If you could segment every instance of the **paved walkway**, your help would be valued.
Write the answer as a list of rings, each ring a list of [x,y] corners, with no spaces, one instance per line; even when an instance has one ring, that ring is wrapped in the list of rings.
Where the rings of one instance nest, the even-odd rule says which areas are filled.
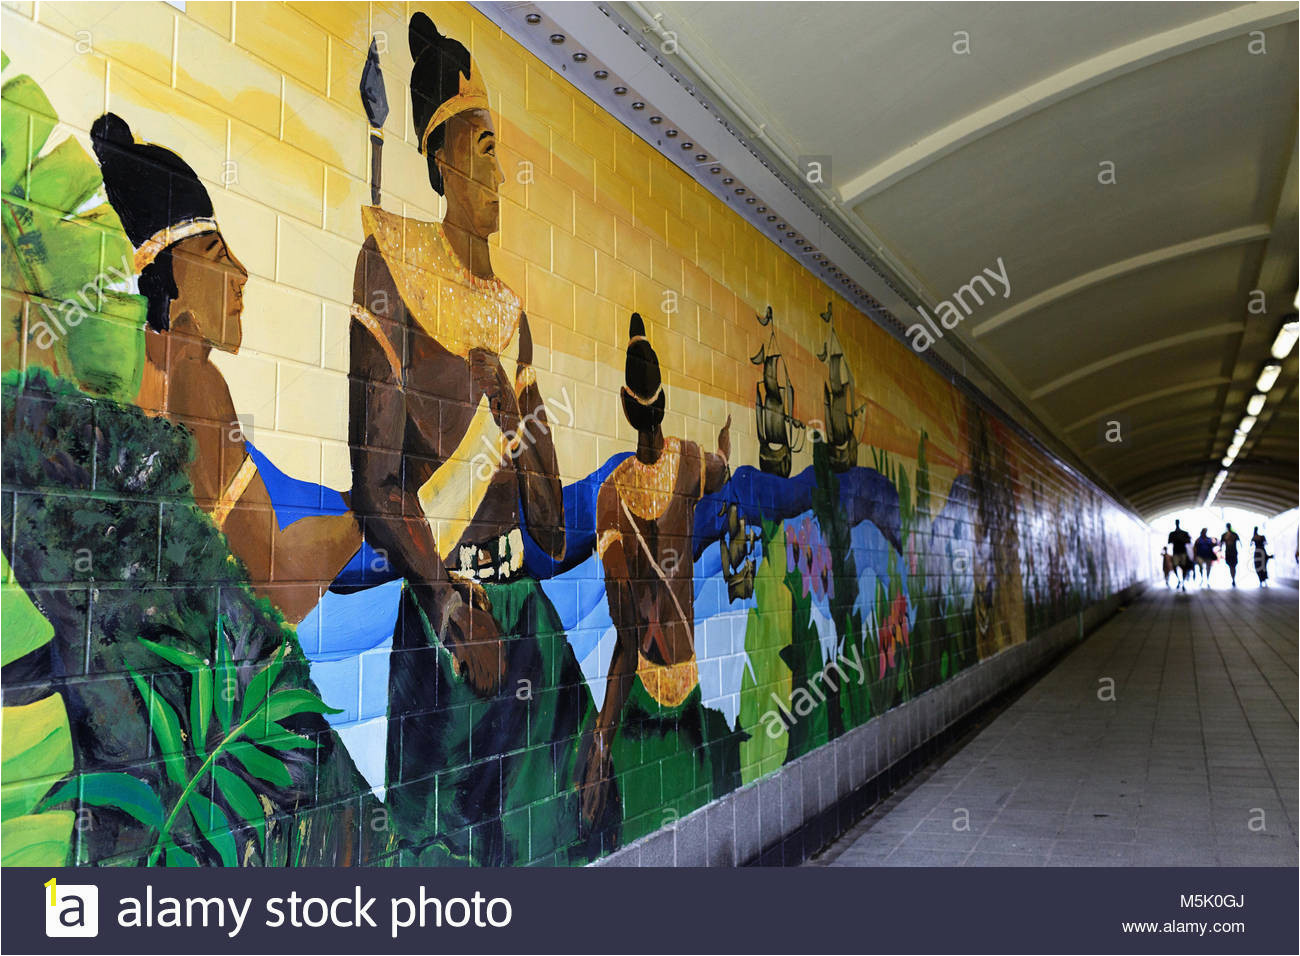
[[[1159,586],[1108,622],[962,746],[921,773],[810,864],[845,866],[1064,865],[1297,865],[1297,591],[1279,585],[1268,590],[1170,592]],[[1112,680],[1115,699],[1102,700]]]

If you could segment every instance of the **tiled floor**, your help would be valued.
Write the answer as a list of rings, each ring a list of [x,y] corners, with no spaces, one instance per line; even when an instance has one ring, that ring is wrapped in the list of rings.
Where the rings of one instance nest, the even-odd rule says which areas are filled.
[[[1296,865],[1297,857],[1297,591],[1277,585],[1269,590],[1171,592],[1157,587],[1109,621],[954,754],[927,769],[813,862],[813,866],[1098,865]]]

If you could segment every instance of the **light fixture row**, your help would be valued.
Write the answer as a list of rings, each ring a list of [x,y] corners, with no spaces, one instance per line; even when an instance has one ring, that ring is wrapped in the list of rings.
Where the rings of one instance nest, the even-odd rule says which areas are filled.
[[[1225,467],[1218,472],[1205,501],[1204,507],[1210,507],[1217,496],[1227,478],[1229,473]]]
[[[1270,348],[1270,354],[1276,361],[1265,365],[1260,371],[1255,384],[1255,392],[1247,402],[1245,414],[1238,425],[1221,461],[1221,469],[1204,504],[1208,507],[1217,494],[1228,474],[1227,470],[1234,464],[1267,401],[1267,394],[1275,385],[1282,371],[1280,362],[1288,356],[1300,337],[1300,324],[1292,316],[1290,321],[1285,321],[1279,330]]]
[[[642,121],[654,128],[646,135],[653,137],[665,154],[692,174],[691,166],[708,167],[709,179],[697,177],[728,203],[744,201],[741,211],[762,228],[768,231],[779,245],[792,245],[795,256],[809,256],[828,284],[838,281],[844,295],[851,298],[866,311],[883,311],[880,303],[846,272],[839,267],[743,184],[739,183],[720,163],[669,122],[666,117],[606,67],[594,61],[588,52],[578,49],[570,55],[571,62],[592,70],[591,77],[618,99],[609,102],[623,114],[619,117],[635,130]],[[569,37],[547,22],[539,12],[531,11],[524,16],[525,23],[546,33],[550,45],[559,49],[569,42]],[[674,142],[681,151],[680,155],[670,152],[657,137],[662,136]],[[663,67],[663,61],[656,56],[654,61]],[[671,76],[680,82],[676,74],[669,70]],[[687,90],[693,97],[696,93],[687,86]],[[638,43],[642,50],[646,50],[645,43]],[[619,24],[624,33],[629,32]]]

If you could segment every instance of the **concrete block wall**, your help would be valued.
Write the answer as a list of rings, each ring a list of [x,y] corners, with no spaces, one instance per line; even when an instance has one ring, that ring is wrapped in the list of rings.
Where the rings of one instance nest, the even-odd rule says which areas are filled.
[[[816,843],[842,805],[1017,675],[1153,569],[1142,522],[853,308],[805,266],[465,3],[137,3],[5,3],[4,467],[3,471],[5,826],[49,835],[15,860],[78,863],[574,865],[604,858],[738,863]],[[479,176],[483,193],[433,189],[416,94],[433,95],[408,35],[424,15],[438,28],[437,50],[466,51],[488,109],[454,116],[493,129],[492,151],[469,155],[451,120],[440,163]],[[295,708],[257,739],[226,740],[222,704],[192,700],[224,675],[236,699],[255,695],[254,677],[281,659],[279,685]],[[386,89],[381,208],[405,238],[385,247],[371,209],[371,138],[357,86],[373,38]],[[760,456],[761,347],[783,400],[789,458]],[[394,537],[379,488],[402,487],[401,517],[423,519],[444,564],[422,562]],[[481,463],[467,420],[492,452],[488,473],[522,475],[472,505],[436,496]],[[137,234],[177,181],[196,205]],[[500,221],[466,233],[467,205],[495,190]],[[624,398],[625,387],[653,404],[662,384],[661,433]],[[471,276],[453,240],[469,235],[491,262]],[[492,622],[469,641],[452,618],[467,604]],[[851,400],[820,355],[839,347],[854,384]],[[140,799],[113,804],[92,791],[103,773]],[[105,147],[90,131],[109,112],[127,129]],[[393,301],[377,302],[369,277],[401,273]],[[453,395],[475,352],[492,376]],[[372,425],[388,413],[408,416],[397,440],[376,435]],[[357,464],[378,450],[393,463],[381,480]],[[728,579],[719,539],[734,544],[742,572]],[[852,427],[831,433],[832,387]],[[375,352],[366,311],[394,348]],[[462,574],[486,552],[493,578]],[[526,438],[502,407],[539,423]],[[142,254],[155,235],[172,265]],[[222,750],[210,772],[196,743]],[[487,309],[484,288],[511,307]]]

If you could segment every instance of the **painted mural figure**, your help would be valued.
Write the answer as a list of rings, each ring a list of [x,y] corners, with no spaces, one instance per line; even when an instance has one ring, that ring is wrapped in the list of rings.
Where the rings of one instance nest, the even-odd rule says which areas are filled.
[[[794,389],[773,328],[768,340],[750,360],[752,364],[763,366],[762,378],[756,386],[756,416],[761,471],[788,478],[792,465],[792,453],[802,450],[805,424],[794,417]],[[769,305],[764,315],[756,316],[762,326],[771,326],[773,321],[773,309]]]
[[[406,581],[391,655],[388,726],[388,802],[402,829],[403,844],[424,864],[470,859],[470,827],[475,828],[474,862],[501,864],[529,859],[529,822],[517,832],[501,819],[512,809],[550,799],[547,811],[533,814],[532,839],[563,850],[576,844],[577,805],[556,797],[556,779],[571,779],[578,732],[592,705],[557,616],[536,580],[525,572],[521,509],[530,537],[556,560],[565,550],[563,505],[555,449],[532,363],[532,335],[518,295],[493,273],[487,240],[499,227],[498,188],[503,180],[484,80],[463,44],[440,34],[427,15],[416,13],[409,26],[413,118],[433,189],[446,198],[446,214],[441,224],[405,218],[371,205],[361,210],[367,238],[357,261],[352,309],[350,431],[355,507],[363,519],[365,539]],[[529,741],[556,741],[545,767],[525,749]]]
[[[867,403],[857,404],[856,384],[838,336],[832,324],[833,303],[829,303],[821,318],[830,326],[828,339],[818,357],[828,368],[828,380],[824,387],[825,425],[831,467],[837,471],[844,471],[857,465],[858,451],[857,421],[866,409]]]
[[[621,398],[625,417],[639,435],[636,454],[622,462],[602,483],[597,500],[597,551],[603,563],[609,612],[617,633],[603,705],[585,759],[582,799],[584,821],[598,820],[611,792],[615,769],[624,780],[634,766],[649,765],[668,753],[701,749],[704,743],[695,644],[693,557],[694,511],[701,498],[721,488],[729,478],[730,417],[719,432],[717,453],[707,453],[693,442],[662,434],[666,402],[658,359],[639,314],[632,314]],[[637,818],[662,804],[658,791],[644,799],[629,786],[622,788],[626,840],[638,834]],[[688,743],[666,737],[649,725],[657,721],[696,738]],[[618,733],[624,724],[634,725],[639,739]]]
[[[978,650],[981,659],[1025,641],[1026,636],[1017,506],[1013,492],[1017,485],[1000,424],[976,406],[971,405],[971,474],[976,495],[975,524],[976,537],[973,567]],[[1077,540],[1077,534],[1069,534],[1067,540]]]
[[[185,160],[161,146],[136,142],[126,121],[109,112],[95,121],[91,134],[108,196],[134,248],[139,290],[147,299],[146,361],[137,405],[182,423],[193,433],[197,451],[189,470],[196,500],[207,508],[214,523],[225,533],[234,554],[244,563],[255,590],[276,605],[290,622],[299,622],[320,599],[321,591],[360,546],[360,532],[351,513],[307,515],[280,527],[268,487],[258,467],[258,453],[240,426],[227,383],[211,358],[212,349],[236,353],[242,341],[243,290],[249,275],[222,236],[207,190]]]

